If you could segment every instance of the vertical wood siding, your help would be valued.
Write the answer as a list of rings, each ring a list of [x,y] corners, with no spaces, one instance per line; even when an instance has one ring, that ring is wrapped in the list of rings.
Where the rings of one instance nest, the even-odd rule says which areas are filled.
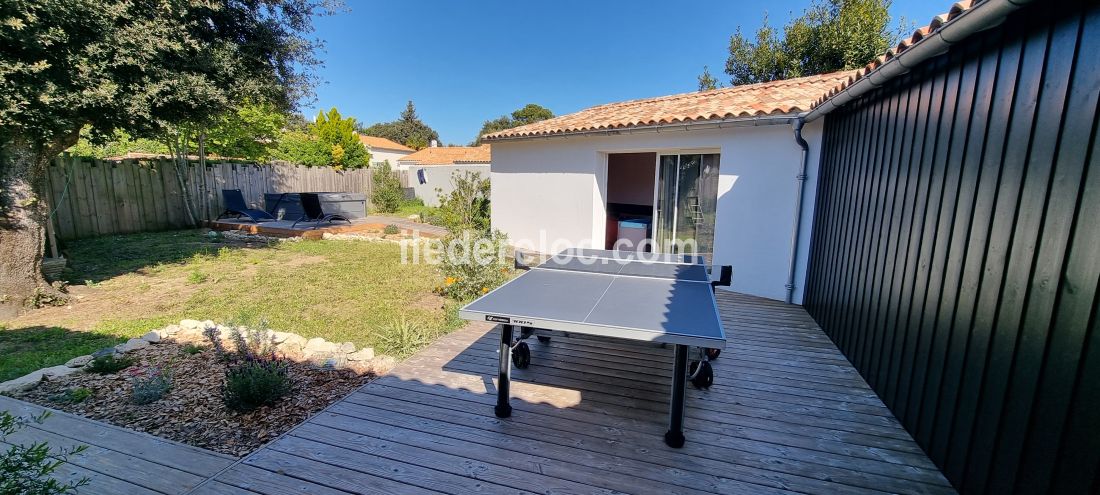
[[[1100,145],[1097,135],[1100,82],[1100,7],[1089,5],[1037,5],[1019,12],[1003,25],[970,38],[924,66],[827,116],[805,306],[958,489],[966,493],[1083,493],[1100,491],[1100,298]]]

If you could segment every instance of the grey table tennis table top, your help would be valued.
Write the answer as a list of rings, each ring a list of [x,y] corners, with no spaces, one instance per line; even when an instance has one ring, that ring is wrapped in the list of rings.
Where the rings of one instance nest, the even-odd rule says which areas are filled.
[[[462,308],[458,313],[465,319],[631,340],[707,347],[725,347],[725,338],[704,260],[696,256],[623,252],[587,249],[570,249],[560,253]]]

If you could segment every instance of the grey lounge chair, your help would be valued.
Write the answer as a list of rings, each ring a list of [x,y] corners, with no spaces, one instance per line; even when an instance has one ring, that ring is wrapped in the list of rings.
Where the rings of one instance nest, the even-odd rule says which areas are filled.
[[[332,222],[336,220],[342,220],[350,224],[350,220],[343,216],[338,214],[325,214],[321,205],[318,195],[315,193],[300,193],[299,198],[304,213],[299,219],[292,224],[292,229],[300,222],[313,222],[317,224],[324,222]]]
[[[249,208],[240,189],[222,189],[222,195],[226,210],[216,218],[220,219],[229,215],[235,214],[238,219],[242,216],[246,216],[254,222],[259,223],[265,221],[273,221],[277,219],[265,211],[258,209]]]

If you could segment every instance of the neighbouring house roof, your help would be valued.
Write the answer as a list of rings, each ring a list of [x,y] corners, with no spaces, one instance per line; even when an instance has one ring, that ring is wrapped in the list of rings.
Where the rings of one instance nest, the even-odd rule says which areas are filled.
[[[401,164],[420,165],[446,165],[469,164],[489,164],[491,160],[491,150],[490,145],[482,145],[474,147],[429,147],[403,157],[398,160]]]
[[[489,140],[563,134],[721,120],[770,116],[794,115],[809,110],[812,103],[829,89],[848,79],[851,71],[833,73],[754,84],[601,105],[570,114],[490,134],[484,137]]]
[[[374,149],[374,148],[398,151],[406,151],[412,153],[413,149],[385,138],[363,135],[359,135],[359,140],[369,149]]]

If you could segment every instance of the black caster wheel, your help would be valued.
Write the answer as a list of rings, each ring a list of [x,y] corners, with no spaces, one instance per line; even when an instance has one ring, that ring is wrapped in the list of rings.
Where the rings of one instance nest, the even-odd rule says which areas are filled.
[[[526,342],[519,342],[512,350],[511,356],[513,365],[517,368],[522,369],[526,369],[529,365],[531,361],[531,355],[529,347]]]
[[[689,369],[689,378],[691,382],[696,388],[703,389],[709,388],[713,383],[713,370],[708,361],[693,362]]]
[[[539,335],[541,336],[537,336],[538,341],[543,344],[547,344],[551,342],[551,337],[549,336],[545,336]]]
[[[705,350],[705,354],[709,360],[715,360],[719,357],[721,353],[721,349],[717,348],[708,348]]]

